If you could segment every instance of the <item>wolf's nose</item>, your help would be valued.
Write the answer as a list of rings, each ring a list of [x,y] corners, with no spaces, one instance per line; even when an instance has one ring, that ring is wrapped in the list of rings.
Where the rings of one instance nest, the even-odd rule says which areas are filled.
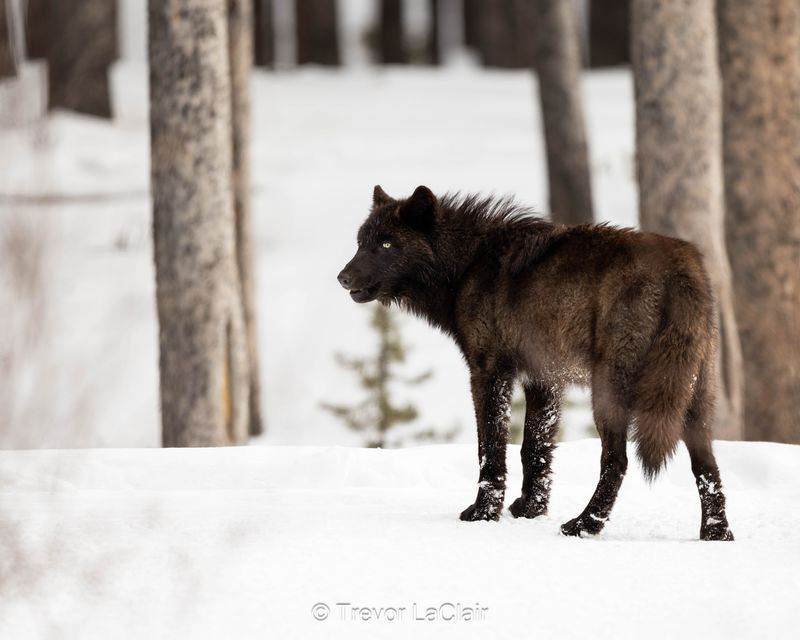
[[[349,290],[351,286],[351,279],[344,271],[339,274],[337,279],[343,288]]]

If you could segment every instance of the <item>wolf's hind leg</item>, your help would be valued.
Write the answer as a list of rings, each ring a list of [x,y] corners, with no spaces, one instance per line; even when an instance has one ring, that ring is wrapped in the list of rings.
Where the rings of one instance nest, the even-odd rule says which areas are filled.
[[[729,526],[726,514],[726,500],[722,488],[720,473],[713,452],[711,442],[710,426],[713,416],[713,399],[708,388],[708,382],[711,371],[705,367],[696,380],[694,394],[686,416],[683,438],[690,456],[691,464],[701,502],[701,517],[700,540],[732,541],[734,538]]]
[[[514,517],[532,518],[546,514],[550,497],[552,456],[555,446],[554,439],[559,426],[560,410],[562,392],[561,388],[550,388],[539,384],[529,383],[525,386],[526,410],[521,456],[523,471],[523,478],[521,496],[510,505],[509,510]]]
[[[562,525],[561,530],[564,535],[577,536],[584,534],[596,534],[601,531],[609,517],[627,468],[626,438],[629,419],[629,413],[609,398],[597,393],[597,389],[593,387],[593,407],[595,420],[602,443],[601,468],[600,478],[594,493],[586,507],[579,516]]]

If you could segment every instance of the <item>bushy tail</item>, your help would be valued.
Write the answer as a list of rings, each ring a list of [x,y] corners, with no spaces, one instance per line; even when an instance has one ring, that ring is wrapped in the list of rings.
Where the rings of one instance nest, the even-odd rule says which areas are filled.
[[[667,284],[665,300],[660,326],[644,359],[634,404],[632,437],[636,444],[636,451],[647,480],[653,480],[674,453],[682,436],[686,413],[696,386],[700,365],[708,356],[713,344],[713,318],[708,292],[695,279],[676,273]]]
[[[654,480],[674,453],[681,436],[683,416],[676,413],[665,415],[649,412],[636,412],[632,437],[636,444],[636,451],[645,476],[648,481]]]

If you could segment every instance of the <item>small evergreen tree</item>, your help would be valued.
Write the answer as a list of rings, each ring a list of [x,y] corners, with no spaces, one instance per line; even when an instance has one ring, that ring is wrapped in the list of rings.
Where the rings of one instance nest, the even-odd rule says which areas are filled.
[[[409,386],[419,385],[431,377],[430,371],[408,378],[400,376],[395,372],[395,366],[406,361],[406,348],[402,341],[398,327],[390,310],[379,303],[374,308],[371,324],[378,337],[377,353],[373,356],[362,358],[350,358],[338,353],[335,357],[341,366],[352,371],[357,375],[360,385],[368,393],[362,402],[352,406],[322,403],[322,407],[341,419],[353,430],[367,433],[366,446],[384,448],[389,442],[387,436],[389,431],[399,425],[410,423],[418,417],[418,412],[412,404],[399,405],[394,402],[391,395],[391,386],[397,381]],[[416,440],[450,440],[455,434],[454,430],[438,437],[432,429],[411,434]],[[402,442],[396,438],[391,443],[396,446]]]

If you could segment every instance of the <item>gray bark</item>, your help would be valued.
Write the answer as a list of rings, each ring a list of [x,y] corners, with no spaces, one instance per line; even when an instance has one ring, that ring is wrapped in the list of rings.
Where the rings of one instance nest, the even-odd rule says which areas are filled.
[[[50,106],[105,117],[111,116],[111,109],[108,72],[110,66],[117,56],[117,0],[56,0],[45,5],[47,23],[45,47],[48,66]]]
[[[233,190],[237,262],[246,331],[249,378],[249,435],[262,434],[262,417],[260,405],[260,385],[254,271],[254,257],[252,247],[253,230],[250,191],[250,142],[251,133],[250,80],[253,56],[253,27],[252,0],[228,0],[229,12],[229,39],[232,110],[232,134]]]
[[[800,4],[795,0],[720,0],[718,6],[721,69],[723,84],[723,111],[725,195],[728,219],[726,234],[734,281],[735,302],[744,359],[745,389],[744,414],[744,435],[745,439],[800,443],[800,151]]]
[[[295,0],[297,43],[297,58],[298,64],[315,64],[331,66],[338,66],[340,62],[337,16],[337,0]]]
[[[581,63],[577,29],[578,25],[573,3],[560,0],[535,0],[531,5],[534,13],[524,14],[535,45],[533,49],[534,67],[537,74],[547,158],[550,208],[553,221],[564,224],[592,223],[593,209],[588,148],[584,122],[581,88]]]
[[[209,446],[243,442],[248,432],[248,373],[245,331],[237,268],[232,175],[231,94],[226,0],[149,0],[149,38],[151,158],[157,305],[159,325],[162,437],[164,446]]]
[[[659,0],[634,0],[632,7],[632,56],[636,101],[636,139],[640,221],[642,229],[679,237],[694,242],[702,250],[716,298],[721,341],[716,369],[717,405],[714,434],[717,438],[740,438],[742,431],[742,398],[741,353],[733,308],[730,267],[724,242],[724,219],[721,150],[721,105],[713,0],[683,0],[679,2],[663,2]]]

